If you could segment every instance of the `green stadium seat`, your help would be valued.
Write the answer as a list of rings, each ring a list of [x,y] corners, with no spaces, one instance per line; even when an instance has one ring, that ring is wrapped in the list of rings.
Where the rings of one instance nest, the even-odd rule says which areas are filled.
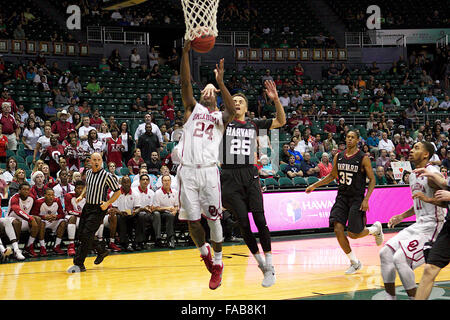
[[[264,184],[266,187],[267,188],[274,189],[279,187],[279,185],[278,181],[273,178],[266,178],[268,179],[264,179]]]
[[[308,184],[309,185],[310,185],[320,180],[316,177],[312,176],[309,177],[307,177],[306,180]]]
[[[295,177],[293,180],[294,185],[298,187],[307,187],[308,184],[305,178],[301,177]]]
[[[292,179],[287,177],[281,177],[278,182],[281,189],[282,188],[290,188],[294,186]]]

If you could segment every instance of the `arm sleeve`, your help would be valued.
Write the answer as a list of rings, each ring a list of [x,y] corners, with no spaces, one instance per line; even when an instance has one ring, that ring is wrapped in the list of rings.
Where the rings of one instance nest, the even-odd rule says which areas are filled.
[[[56,201],[58,205],[57,215],[57,219],[63,219],[65,215],[63,210],[61,202],[59,198],[57,198]]]
[[[38,200],[35,200],[32,209],[30,213],[32,214],[30,215],[36,216],[40,216],[40,209],[42,202]]]

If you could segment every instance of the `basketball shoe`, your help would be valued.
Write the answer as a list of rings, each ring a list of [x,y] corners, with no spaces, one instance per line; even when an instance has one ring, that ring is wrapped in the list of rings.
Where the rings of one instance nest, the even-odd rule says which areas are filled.
[[[381,223],[378,221],[377,221],[372,225],[374,226],[378,229],[376,233],[374,233],[375,241],[376,241],[376,245],[378,246],[382,245],[384,240],[384,236]]]
[[[264,275],[264,278],[262,282],[262,286],[264,287],[268,287],[272,286],[275,282],[276,280],[274,268],[273,266],[268,266],[266,265],[262,266],[258,265],[259,269],[260,268]]]
[[[37,255],[35,251],[34,250],[34,244],[30,244],[29,246],[25,248],[25,252],[26,252],[32,257],[37,257]]]
[[[361,269],[362,269],[362,265],[361,261],[356,262],[358,263],[352,263],[350,267],[345,271],[345,274],[349,275],[352,274],[357,273],[355,272]]]
[[[206,267],[210,273],[212,273],[213,265],[213,261],[211,253],[211,248],[209,244],[207,242],[206,246],[207,245],[208,254],[205,256],[202,255],[200,256],[205,264]]]
[[[86,272],[86,269],[84,265],[79,266],[77,265],[73,265],[67,269],[68,274],[69,273],[73,273]]]
[[[74,243],[70,243],[68,246],[67,251],[67,255],[70,256],[74,256],[76,254],[75,247]]]
[[[60,245],[58,245],[53,248],[53,252],[57,254],[58,255],[63,255],[65,254],[61,248],[60,249]]]
[[[42,257],[44,257],[48,256],[48,255],[47,251],[45,247],[41,246],[40,249],[40,254],[38,254]]]
[[[212,268],[212,272],[211,278],[209,283],[209,287],[211,290],[215,290],[216,289],[221,285],[223,270],[224,266],[222,262],[221,265],[216,264],[215,266],[213,263]]]
[[[110,242],[108,246],[109,249],[112,249],[110,250],[114,252],[118,252],[122,251],[121,248],[118,247],[115,243],[111,242]]]

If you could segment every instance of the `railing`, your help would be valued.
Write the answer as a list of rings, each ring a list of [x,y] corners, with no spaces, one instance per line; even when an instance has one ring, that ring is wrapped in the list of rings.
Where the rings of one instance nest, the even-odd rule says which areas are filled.
[[[366,32],[345,32],[345,43],[346,47],[367,47],[382,46],[380,47],[389,46],[394,46],[394,42],[397,47],[406,47],[406,36],[403,34],[389,35],[377,34],[376,31],[370,31]]]
[[[250,43],[249,34],[249,32],[245,31],[219,31],[219,33],[215,41],[215,45],[232,46],[245,46],[249,47]],[[184,45],[184,37],[182,40],[182,45]]]
[[[91,26],[87,26],[87,38],[88,42],[116,43],[129,44],[138,44],[149,45],[149,33],[145,32],[136,32],[124,31],[123,28],[117,27]]]
[[[448,36],[447,34],[443,36],[436,41],[436,47],[439,48],[445,48],[448,44]]]

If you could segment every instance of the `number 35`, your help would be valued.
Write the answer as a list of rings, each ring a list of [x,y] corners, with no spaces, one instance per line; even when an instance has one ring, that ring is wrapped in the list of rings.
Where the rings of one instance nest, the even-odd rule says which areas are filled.
[[[342,184],[351,185],[352,181],[352,179],[353,173],[341,172],[340,173],[340,183]]]

